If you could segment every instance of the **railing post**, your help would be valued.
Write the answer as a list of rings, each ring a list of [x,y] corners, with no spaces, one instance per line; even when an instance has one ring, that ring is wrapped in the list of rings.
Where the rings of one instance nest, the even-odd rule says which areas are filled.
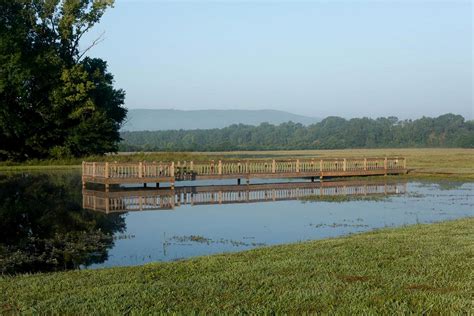
[[[367,171],[367,158],[364,158],[364,171]]]
[[[95,177],[96,175],[96,162],[93,162],[93,169],[92,176]]]
[[[193,161],[190,161],[190,171],[193,171],[194,165]]]
[[[384,171],[386,177],[387,174],[388,162],[387,157],[385,157],[384,162]]]
[[[218,174],[221,175],[222,175],[222,162],[220,159],[218,162]]]
[[[174,162],[175,161],[171,162],[170,171],[170,177],[174,177]]]
[[[109,164],[107,161],[105,164],[105,178],[109,178]]]
[[[347,169],[347,160],[348,159],[344,158],[343,163],[343,171],[345,172]]]
[[[85,189],[86,187],[86,183],[84,179],[85,175],[86,177],[85,170],[85,161],[83,161],[82,164],[82,189]]]
[[[299,173],[300,171],[300,161],[298,158],[296,161],[296,172]]]
[[[276,173],[276,162],[274,158],[272,161],[272,173]]]
[[[406,157],[402,159],[404,159],[403,165],[403,168],[406,169]]]
[[[141,178],[143,177],[143,166],[142,162],[139,162],[139,164],[138,177]]]

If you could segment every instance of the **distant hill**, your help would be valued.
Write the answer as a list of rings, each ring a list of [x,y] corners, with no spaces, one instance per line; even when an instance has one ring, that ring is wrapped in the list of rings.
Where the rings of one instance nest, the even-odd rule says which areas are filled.
[[[202,129],[221,128],[240,123],[250,125],[258,125],[263,122],[267,122],[273,124],[279,124],[290,121],[307,125],[321,121],[317,118],[298,115],[282,111],[272,110],[190,110],[190,111],[162,109],[130,109],[127,117],[127,121],[122,128],[122,131],[142,131],[175,130],[183,129],[187,130],[194,129]]]

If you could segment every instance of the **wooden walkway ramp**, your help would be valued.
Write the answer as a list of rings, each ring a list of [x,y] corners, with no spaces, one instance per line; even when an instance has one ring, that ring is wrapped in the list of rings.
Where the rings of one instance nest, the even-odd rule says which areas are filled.
[[[297,200],[309,196],[361,196],[384,195],[394,195],[407,193],[406,183],[395,182],[341,181],[329,181],[325,182],[300,182],[235,185],[193,186],[176,187],[175,189],[137,188],[110,192],[84,189],[83,194],[83,208],[107,213],[152,210],[169,210],[184,205],[197,205],[232,204],[266,202],[292,200]]]
[[[370,158],[300,159],[234,160],[187,162],[140,162],[132,163],[82,162],[82,182],[84,188],[86,183],[97,183],[104,184],[107,189],[110,184],[157,183],[167,182],[174,186],[175,181],[221,179],[237,179],[239,184],[241,179],[249,180],[253,178],[267,179],[272,178],[311,178],[314,182],[314,178],[366,176],[396,174],[403,174],[407,172],[405,158],[395,157]]]

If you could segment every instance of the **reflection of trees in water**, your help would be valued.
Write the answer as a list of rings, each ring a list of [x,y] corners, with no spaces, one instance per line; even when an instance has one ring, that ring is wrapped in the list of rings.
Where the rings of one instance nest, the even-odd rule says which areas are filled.
[[[456,181],[448,180],[450,179],[445,180],[441,180],[437,179],[432,181],[428,180],[422,181],[422,180],[418,183],[419,187],[429,188],[429,187],[433,186],[433,184],[437,185],[437,189],[442,190],[440,191],[456,190],[460,190],[466,183],[469,184],[469,182]]]
[[[460,182],[444,181],[441,181],[437,182],[439,190],[460,190],[464,186],[465,182]]]
[[[119,214],[106,215],[82,209],[81,198],[80,176],[68,174],[49,175],[41,174],[22,174],[24,175],[0,176],[0,273],[52,271],[71,269],[77,268],[81,265],[88,265],[105,261],[108,255],[107,250],[113,246],[113,233],[125,231],[125,223],[123,217]]]

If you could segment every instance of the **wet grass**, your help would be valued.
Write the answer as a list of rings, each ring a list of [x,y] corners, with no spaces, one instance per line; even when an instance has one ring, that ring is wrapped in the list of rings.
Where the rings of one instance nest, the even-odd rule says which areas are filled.
[[[195,235],[191,235],[189,236],[174,236],[165,241],[165,246],[174,245],[183,245],[187,244],[191,245],[191,243],[198,243],[210,245],[211,244],[228,244],[236,247],[240,247],[244,246],[247,247],[251,246],[254,247],[260,247],[266,245],[263,243],[250,242],[250,243],[245,242],[236,240],[226,239],[221,238],[221,239],[214,240],[210,238],[207,238],[203,236]]]
[[[366,228],[370,226],[366,224],[362,224],[363,220],[362,218],[359,218],[354,221],[352,220],[343,220],[343,223],[336,223],[328,224],[322,223],[316,224],[310,223],[309,226],[316,228],[322,228],[320,227],[326,228],[324,227],[331,228],[350,227],[362,227]]]
[[[338,238],[256,249],[239,253],[202,257],[177,262],[148,264],[144,266],[17,276],[0,278],[0,313],[67,314],[147,314],[161,312],[176,312],[186,314],[193,312],[212,313],[280,313],[397,314],[469,314],[474,312],[473,297],[474,217],[454,221],[381,230]]]
[[[300,198],[301,201],[306,202],[333,202],[340,203],[344,202],[363,201],[372,201],[376,202],[385,201],[389,201],[392,196],[381,194],[377,195],[366,195],[368,196],[362,195],[311,195],[305,196]]]

